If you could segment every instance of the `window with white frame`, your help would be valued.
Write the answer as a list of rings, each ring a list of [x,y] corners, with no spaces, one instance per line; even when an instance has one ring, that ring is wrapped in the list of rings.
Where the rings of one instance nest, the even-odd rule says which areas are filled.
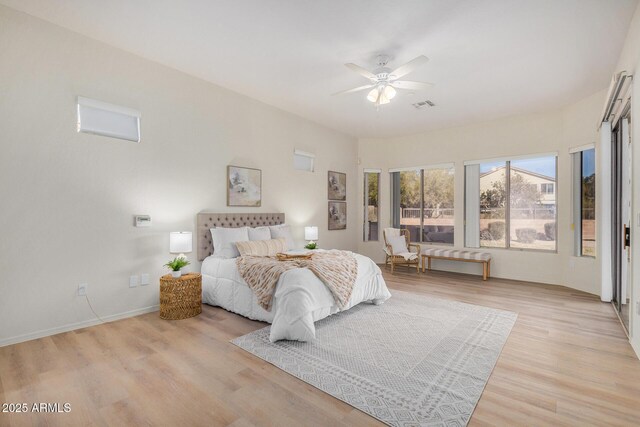
[[[423,243],[454,244],[454,168],[452,164],[439,165],[428,166],[412,169],[390,170],[392,183],[392,223],[395,228],[408,229],[410,233],[411,241]]]
[[[364,220],[363,241],[379,241],[379,187],[381,170],[365,169],[364,174]]]
[[[587,146],[572,151],[573,175],[573,223],[575,255],[580,256],[595,257],[596,253],[596,218],[595,214],[596,196],[595,149],[594,146]]]
[[[543,183],[541,184],[540,185],[540,190],[542,194],[553,194],[554,192],[554,183]]]
[[[465,247],[484,247],[526,249],[556,251],[556,225],[557,211],[556,206],[557,154],[473,162],[465,162]]]
[[[294,150],[293,163],[294,169],[302,171],[314,172],[315,154],[309,153],[296,149]]]

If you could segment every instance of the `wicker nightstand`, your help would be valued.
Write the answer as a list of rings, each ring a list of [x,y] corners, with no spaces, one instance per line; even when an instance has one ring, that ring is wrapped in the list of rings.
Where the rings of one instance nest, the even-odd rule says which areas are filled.
[[[170,274],[160,277],[160,318],[170,320],[175,320],[184,319],[196,316],[202,312],[202,279],[201,274],[195,273],[188,273],[179,278],[173,278]]]

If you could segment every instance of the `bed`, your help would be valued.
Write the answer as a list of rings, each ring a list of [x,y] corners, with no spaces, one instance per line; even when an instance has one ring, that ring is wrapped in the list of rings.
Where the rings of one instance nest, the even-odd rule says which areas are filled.
[[[305,268],[296,268],[283,273],[277,284],[270,311],[265,310],[258,304],[257,297],[242,278],[238,270],[235,259],[218,258],[213,256],[213,245],[210,229],[214,227],[253,227],[285,224],[285,215],[281,213],[265,214],[199,213],[197,217],[197,246],[198,258],[201,263],[203,303],[220,307],[248,318],[272,324],[270,338],[272,342],[282,339],[304,341],[315,339],[315,322],[340,311],[331,293],[315,274]],[[363,302],[381,304],[391,296],[378,266],[368,257],[354,253],[358,268],[357,276],[353,292],[343,311]]]

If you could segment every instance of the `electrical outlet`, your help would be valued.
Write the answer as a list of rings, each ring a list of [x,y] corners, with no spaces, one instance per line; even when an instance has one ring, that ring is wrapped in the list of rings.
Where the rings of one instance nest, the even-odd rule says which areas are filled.
[[[140,283],[139,276],[135,275],[131,276],[130,275],[129,286],[130,288],[137,287],[139,284]]]
[[[87,293],[87,286],[89,286],[85,283],[83,283],[78,285],[77,295],[80,296],[85,296]]]
[[[148,273],[143,273],[142,275],[141,273],[141,278],[140,283],[142,286],[149,285],[150,281],[150,278]]]

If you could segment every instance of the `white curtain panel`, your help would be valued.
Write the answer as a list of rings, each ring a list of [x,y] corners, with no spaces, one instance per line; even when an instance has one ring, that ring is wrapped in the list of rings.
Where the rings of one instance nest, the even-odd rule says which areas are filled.
[[[470,164],[465,167],[465,247],[474,248],[479,248],[480,244],[480,183],[480,164]]]
[[[612,221],[611,202],[611,124],[608,122],[603,122],[600,128],[600,140],[596,150],[597,173],[598,179],[596,180],[597,208],[600,213],[600,221],[597,221],[597,254],[601,264],[601,300],[605,302],[611,302],[613,290],[612,285],[611,229],[609,225]]]

